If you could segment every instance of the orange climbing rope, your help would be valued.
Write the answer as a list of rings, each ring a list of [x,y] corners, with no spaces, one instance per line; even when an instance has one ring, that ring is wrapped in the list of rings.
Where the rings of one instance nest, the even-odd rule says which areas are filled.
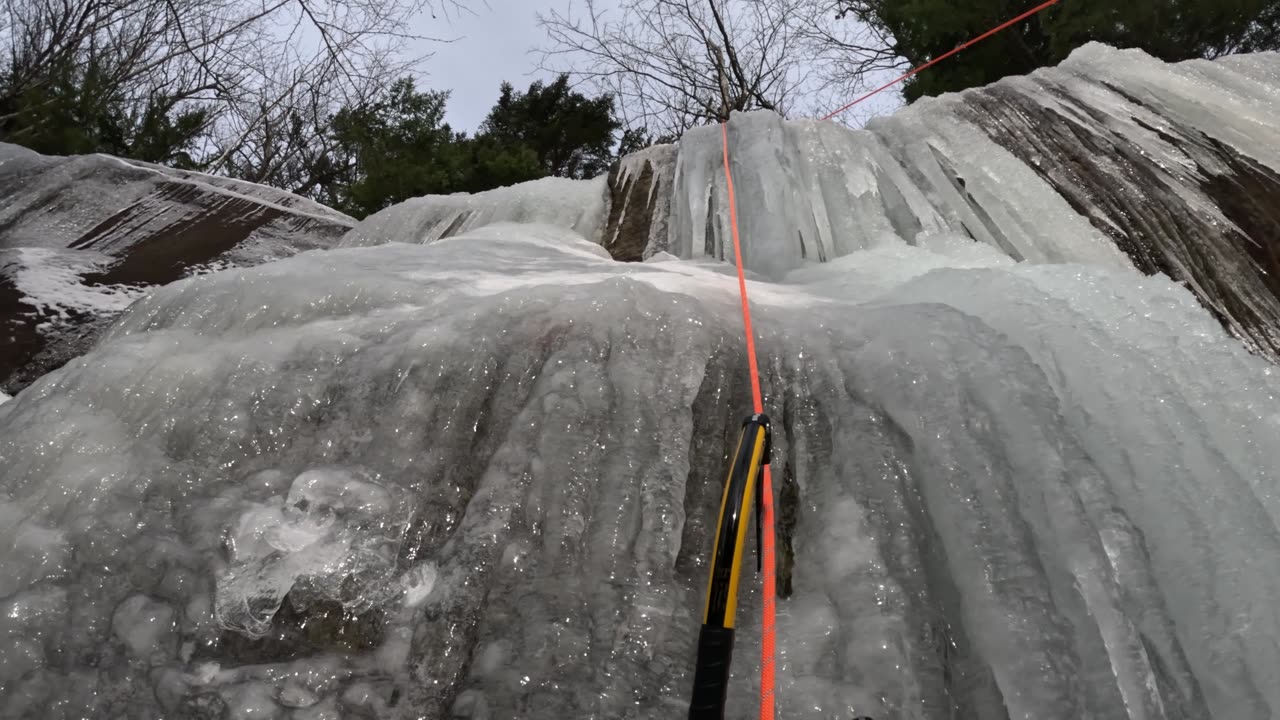
[[[761,685],[760,720],[774,720],[775,652],[775,607],[776,603],[774,509],[770,465],[763,466],[763,482],[759,512],[762,513],[761,555],[763,591],[761,654]],[[736,198],[730,165],[727,130],[727,123],[722,123],[722,147],[729,204],[730,224],[739,286],[749,365],[754,413],[763,414],[761,386],[737,218]]]
[[[775,720],[775,615],[776,603],[774,509],[770,466],[766,457],[762,469],[762,485],[758,510],[761,514],[763,527],[760,539],[763,591],[761,654],[761,674],[760,720]],[[730,163],[727,122],[721,124],[723,159],[729,205],[730,226],[737,272],[749,365],[754,415],[750,422],[763,419],[763,406],[759,370],[738,225],[736,197]],[[945,53],[827,115],[823,119],[828,120],[932,66],[996,34],[1057,4],[1061,0],[1049,0],[1042,4]],[[722,669],[724,681],[728,678],[727,663]],[[726,652],[731,652],[731,638]]]
[[[905,74],[865,95],[826,115],[821,119],[829,120],[849,109],[913,76],[930,67],[984,40],[1057,4],[1061,0],[1050,0],[968,41],[948,52],[911,70]]]

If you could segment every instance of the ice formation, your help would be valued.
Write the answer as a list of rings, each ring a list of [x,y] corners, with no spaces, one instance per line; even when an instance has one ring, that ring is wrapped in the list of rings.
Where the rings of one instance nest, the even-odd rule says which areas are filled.
[[[0,411],[5,500],[5,717],[53,717],[145,706],[190,717],[328,707],[352,717],[671,716],[684,699],[724,448],[746,406],[733,278],[691,262],[616,263],[573,233],[545,226],[496,225],[428,245],[392,245],[318,253],[174,283],[136,304],[100,349],[37,383]],[[1280,581],[1274,468],[1280,467],[1280,390],[1272,366],[1246,352],[1176,283],[1101,266],[1021,263],[963,236],[936,234],[860,252],[753,286],[777,441],[788,598],[782,603],[780,708],[789,717],[1266,717],[1280,707],[1274,598]],[[746,718],[751,704],[753,619],[743,628],[732,716]]]
[[[775,279],[793,268],[937,231],[968,235],[1020,261],[1047,263],[1078,262],[1164,274],[1186,284],[1218,319],[1256,352],[1280,361],[1280,254],[1274,249],[1280,220],[1280,74],[1280,55],[1270,53],[1167,65],[1136,51],[1120,51],[1094,44],[1080,49],[1063,65],[960,94],[924,101],[853,133],[831,122],[785,121],[770,113],[738,115],[729,123],[729,146],[739,194],[745,260],[750,268]],[[630,260],[668,251],[680,256],[731,259],[720,128],[711,126],[686,133],[674,150],[664,145],[626,159],[609,179],[611,206],[603,208],[594,184],[523,187],[470,197],[429,198],[385,211],[392,224],[377,216],[351,235],[362,242],[430,242],[465,219],[465,230],[491,221],[532,219],[529,208],[549,208],[534,219],[572,228]],[[606,213],[610,217],[602,234],[579,220]],[[619,253],[614,247],[624,231],[629,236]]]
[[[0,143],[0,387],[15,393],[42,374],[87,351],[101,331],[133,300],[149,287],[220,267],[255,265],[309,249],[334,246],[356,221],[305,198],[261,185],[98,155],[63,157],[44,156],[18,146]]]
[[[86,247],[121,257],[132,244],[181,239],[187,244],[216,244],[220,239],[182,237],[198,234],[210,224],[211,216],[221,217],[231,238],[228,245],[245,244],[244,254],[278,254],[296,246],[310,234],[325,237],[354,225],[352,218],[313,201],[269,186],[102,155],[64,157],[44,156],[14,144],[0,143],[0,227],[0,248],[51,248]]]
[[[920,233],[944,231],[971,236],[1020,261],[1136,267],[1146,274],[1163,273],[1187,284],[1219,320],[1257,352],[1280,360],[1280,266],[1275,248],[1280,215],[1280,54],[1272,53],[1166,65],[1141,53],[1087,45],[1062,65],[972,91],[921,102],[852,134],[830,123],[781,120],[768,112],[737,117],[729,126],[730,150],[739,197],[744,258],[748,265],[773,278],[806,262],[823,261],[899,239],[910,243]],[[669,248],[678,255],[731,258],[719,127],[688,132],[680,142]]]
[[[424,243],[454,236],[472,229],[499,222],[543,223],[561,226],[591,238],[599,237],[603,231],[606,186],[604,177],[582,181],[552,177],[474,194],[459,193],[410,199],[374,214],[358,225],[343,238],[343,246],[375,245],[393,240]]]
[[[2,718],[138,717],[231,718],[668,718],[685,713],[708,554],[726,453],[749,404],[736,279],[725,262],[718,136],[699,130],[679,144],[668,248],[639,263],[616,263],[595,241],[606,222],[605,183],[556,183],[391,209],[353,231],[349,247],[188,278],[156,290],[133,305],[99,347],[0,405],[0,710]],[[779,529],[779,717],[930,720],[1271,718],[1280,712],[1280,443],[1280,379],[1275,366],[1230,336],[1198,288],[1140,272],[1109,231],[963,116],[995,110],[1000,95],[940,99],[859,133],[751,114],[731,123],[767,410],[773,417]],[[1233,58],[1195,117],[1186,74],[1219,72],[1193,63],[1158,79],[1145,64],[1113,85],[1207,127],[1226,93],[1275,81],[1276,58]],[[758,588],[747,582],[728,716],[754,716]],[[1273,167],[1261,113],[1249,109],[1214,129],[1257,168]],[[1168,156],[1170,184],[1189,212],[1211,218],[1216,206],[1191,167]],[[1068,95],[1104,114],[1109,89],[1084,90]],[[1090,48],[1043,84],[1099,62]]]

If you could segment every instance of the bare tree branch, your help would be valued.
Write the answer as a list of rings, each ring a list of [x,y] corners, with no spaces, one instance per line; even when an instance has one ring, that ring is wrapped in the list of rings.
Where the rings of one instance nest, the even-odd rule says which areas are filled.
[[[539,22],[547,34],[547,44],[540,54],[540,69],[566,73],[618,98],[621,113],[629,128],[644,126],[663,134],[677,134],[690,127],[723,119],[734,110],[773,109],[785,115],[813,113],[865,88],[868,78],[900,64],[889,41],[865,25],[839,17],[840,0],[622,0],[612,9],[595,0],[585,0],[579,12],[554,10],[539,15]]]
[[[21,113],[39,113],[68,89],[109,102],[113,112],[139,123],[150,113],[200,109],[209,137],[200,143],[199,162],[207,169],[287,186],[291,182],[307,182],[292,169],[301,157],[312,155],[318,133],[302,130],[318,127],[342,105],[375,96],[422,59],[408,55],[409,44],[431,39],[410,31],[409,21],[425,13],[447,17],[470,9],[464,0],[3,0],[0,4],[0,102],[0,132]]]

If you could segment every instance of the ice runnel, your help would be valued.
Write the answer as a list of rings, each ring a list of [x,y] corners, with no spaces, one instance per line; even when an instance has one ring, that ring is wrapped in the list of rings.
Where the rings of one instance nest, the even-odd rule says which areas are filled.
[[[829,122],[785,121],[769,112],[735,115],[729,124],[729,152],[738,198],[744,258],[750,268],[774,279],[797,267],[891,244],[913,244],[919,233],[959,232],[998,248],[1015,259],[1037,262],[1085,262],[1116,267],[1131,265],[1123,254],[1033,171],[956,114],[953,102],[924,103],[872,124],[871,130],[852,131]],[[696,231],[688,241],[673,237],[670,244],[688,258],[704,254],[731,257],[732,243],[727,234],[727,205],[719,127],[692,130],[681,139],[672,232]],[[708,228],[705,238],[697,238],[697,229]]]

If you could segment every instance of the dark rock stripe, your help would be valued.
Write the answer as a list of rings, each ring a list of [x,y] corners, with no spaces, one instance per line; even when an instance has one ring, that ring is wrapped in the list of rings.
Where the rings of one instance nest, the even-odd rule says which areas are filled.
[[[1169,118],[1169,131],[1146,128],[1191,157],[1199,165],[1189,177],[1177,176],[1120,134],[1109,129],[1104,117],[1043,78],[1041,88],[1078,112],[1097,121],[1086,126],[1069,114],[1058,112],[1004,84],[966,93],[962,113],[996,142],[1033,169],[1082,215],[1107,236],[1146,274],[1163,273],[1187,286],[1219,321],[1255,353],[1280,361],[1280,277],[1280,177],[1195,129],[1182,127]],[[1221,223],[1187,205],[1174,190],[1184,186],[1199,187],[1232,223]],[[1209,168],[1214,165],[1229,167],[1229,174],[1218,174]],[[1126,98],[1140,108],[1138,99]]]

